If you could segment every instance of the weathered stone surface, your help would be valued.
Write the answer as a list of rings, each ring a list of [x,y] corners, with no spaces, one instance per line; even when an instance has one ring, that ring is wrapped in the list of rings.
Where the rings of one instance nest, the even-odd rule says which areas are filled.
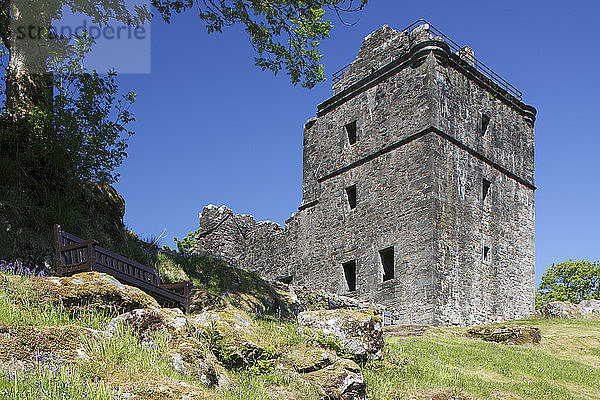
[[[544,304],[536,311],[537,315],[544,318],[562,318],[566,319],[587,318],[591,318],[600,317],[600,300],[585,300],[577,304],[566,301],[555,301]]]
[[[540,342],[541,338],[541,333],[539,329],[534,327],[515,326],[513,327],[500,326],[498,327],[478,327],[472,328],[467,331],[467,335],[471,337],[493,342],[513,344],[536,344]]]
[[[207,252],[227,258],[270,279],[293,280],[294,284],[376,303],[396,310],[395,321],[403,324],[474,325],[527,317],[534,313],[534,131],[535,110],[484,77],[436,37],[424,24],[407,33],[385,27],[365,38],[357,57],[334,86],[334,96],[318,106],[318,116],[305,124],[303,147],[303,200],[299,212],[292,215],[283,228],[269,222],[258,222],[248,215],[237,215],[224,207],[206,207],[201,214],[197,252]],[[389,274],[384,272],[380,251],[394,249]],[[356,206],[351,208],[346,189],[356,187]],[[342,265],[353,261],[356,269],[349,274]],[[356,131],[357,141],[351,144],[347,130]],[[386,65],[389,76],[380,75]]]
[[[545,318],[561,318],[572,319],[581,317],[581,315],[577,306],[577,305],[567,301],[555,301],[542,305],[541,307],[537,312],[538,315]]]
[[[367,400],[365,381],[358,365],[353,361],[345,359],[338,359],[336,362],[324,368],[303,375],[303,378],[319,387],[322,393],[323,398],[334,400]]]
[[[112,319],[107,326],[106,331],[111,335],[117,333],[121,327],[129,328],[138,335],[144,338],[152,338],[159,333],[166,336],[168,341],[173,337],[186,337],[190,335],[192,330],[186,318],[181,310],[177,308],[173,309],[163,308],[147,308],[145,309],[137,309],[127,313],[122,314]]]
[[[160,307],[155,299],[137,288],[123,284],[110,275],[96,272],[86,272],[67,277],[35,277],[29,278],[19,283],[23,289],[36,296],[42,301],[47,301],[55,303],[60,302],[67,307],[92,307],[96,309],[120,312],[125,312],[140,308]]]
[[[169,343],[169,359],[171,364],[175,370],[183,375],[195,378],[207,386],[228,386],[229,382],[229,378],[223,368],[218,365],[217,361],[212,353],[205,348],[196,340],[192,338],[178,337],[172,339]]]
[[[157,335],[162,337],[167,342],[168,356],[171,364],[175,370],[184,375],[198,379],[204,384],[208,386],[228,384],[229,379],[223,368],[219,366],[215,357],[195,335],[195,331],[183,313],[180,309],[153,308],[137,309],[114,318],[109,323],[105,331],[109,335],[119,334],[123,328],[128,328],[142,340],[148,343],[153,343],[156,339]]]
[[[336,310],[307,311],[299,314],[298,319],[299,330],[302,335],[327,347],[332,348],[342,354],[346,354],[359,359],[377,359],[381,358],[384,344],[381,321],[378,317],[365,313],[342,309]]]
[[[583,317],[588,318],[600,317],[600,300],[583,300],[576,306],[579,312]]]
[[[74,325],[58,326],[15,326],[0,324],[0,362],[22,362],[26,365],[32,365],[39,362],[45,362],[52,358],[56,362],[70,362],[87,357],[82,352],[82,338],[87,337],[95,340],[103,337],[102,333]]]
[[[319,348],[300,345],[285,351],[280,358],[281,366],[287,375],[291,376],[296,380],[308,383],[311,387],[316,388],[321,398],[333,400],[366,400],[366,385],[359,366],[352,360],[341,358],[329,351]]]
[[[222,311],[210,310],[189,317],[189,321],[192,326],[201,332],[206,342],[219,361],[229,368],[247,367],[253,365],[257,360],[274,358],[275,354],[265,346],[260,336],[260,332],[255,324],[244,311],[233,308],[228,308]]]
[[[282,356],[283,363],[292,367],[297,373],[304,373],[313,372],[324,368],[332,364],[337,361],[339,357],[332,353],[321,348],[301,346],[299,347],[293,348],[285,352]]]

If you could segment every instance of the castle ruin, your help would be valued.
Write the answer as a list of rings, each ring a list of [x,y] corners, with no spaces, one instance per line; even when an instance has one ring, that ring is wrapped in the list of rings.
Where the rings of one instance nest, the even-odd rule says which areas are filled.
[[[469,47],[461,48],[423,20],[400,32],[385,26],[365,38],[356,59],[336,77],[331,98],[318,105],[317,117],[305,123],[303,149],[303,200],[298,212],[287,221],[284,229],[272,222],[256,222],[252,216],[234,214],[228,208],[209,206],[202,211],[196,251],[217,254],[270,278],[379,303],[395,309],[396,322],[441,325],[481,324],[525,317],[534,312],[534,134],[535,108],[522,102],[520,92],[479,62]]]

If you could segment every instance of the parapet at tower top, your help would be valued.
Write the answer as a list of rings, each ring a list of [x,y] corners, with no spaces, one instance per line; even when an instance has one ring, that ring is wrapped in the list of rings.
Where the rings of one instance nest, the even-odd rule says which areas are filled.
[[[386,25],[365,37],[356,59],[333,74],[333,90],[335,95],[380,69],[388,68],[396,61],[409,53],[416,45],[425,42],[436,42],[443,45],[476,72],[496,85],[502,91],[522,102],[522,93],[516,88],[475,57],[474,50],[468,46],[461,46],[451,39],[430,23],[424,19],[419,19],[400,31],[394,29]]]

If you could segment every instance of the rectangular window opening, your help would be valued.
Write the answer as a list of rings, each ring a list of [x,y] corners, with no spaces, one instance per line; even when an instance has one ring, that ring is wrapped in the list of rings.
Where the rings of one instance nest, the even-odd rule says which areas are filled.
[[[484,261],[488,261],[489,259],[489,252],[490,248],[488,246],[484,246],[483,249],[483,259]]]
[[[482,199],[484,202],[488,194],[491,184],[492,183],[488,180],[484,178],[483,177],[482,186]]]
[[[356,290],[356,260],[352,260],[343,264],[344,275],[346,282],[348,291],[352,292]]]
[[[482,137],[487,131],[491,118],[487,115],[483,113],[482,112],[481,119],[481,133]]]
[[[383,270],[383,282],[390,280],[394,278],[394,249],[395,248],[391,247],[380,251],[379,252],[381,259]]]
[[[357,200],[357,195],[356,184],[345,189],[350,209],[352,209],[356,208]]]
[[[349,142],[351,146],[352,145],[354,144],[358,141],[357,130],[357,121],[354,121],[344,126],[347,133]]]

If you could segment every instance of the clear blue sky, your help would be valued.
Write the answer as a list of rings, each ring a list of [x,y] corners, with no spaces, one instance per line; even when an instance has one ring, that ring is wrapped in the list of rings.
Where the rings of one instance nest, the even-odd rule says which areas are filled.
[[[207,204],[226,205],[238,213],[246,213],[282,224],[301,202],[302,128],[304,122],[315,115],[316,105],[331,96],[331,82],[326,82],[311,90],[292,86],[284,73],[275,77],[254,67],[252,51],[242,29],[232,28],[221,34],[208,35],[195,14],[190,12],[175,18],[170,26],[158,20],[152,22],[152,74],[122,75],[119,79],[122,88],[137,91],[135,135],[130,141],[129,156],[120,170],[122,180],[115,186],[126,200],[126,225],[143,237],[157,236],[166,228],[166,237],[161,243],[173,246],[173,236],[181,237],[197,228],[199,211]],[[569,259],[600,259],[600,185],[598,156],[600,148],[600,64],[599,39],[600,1],[581,1],[425,1],[371,0],[354,27],[346,27],[336,20],[332,37],[321,44],[327,76],[353,59],[365,36],[385,24],[400,30],[418,18],[425,18],[461,45],[469,45],[475,49],[477,57],[522,91],[525,102],[537,107],[536,138],[536,273],[538,279],[549,264]]]

